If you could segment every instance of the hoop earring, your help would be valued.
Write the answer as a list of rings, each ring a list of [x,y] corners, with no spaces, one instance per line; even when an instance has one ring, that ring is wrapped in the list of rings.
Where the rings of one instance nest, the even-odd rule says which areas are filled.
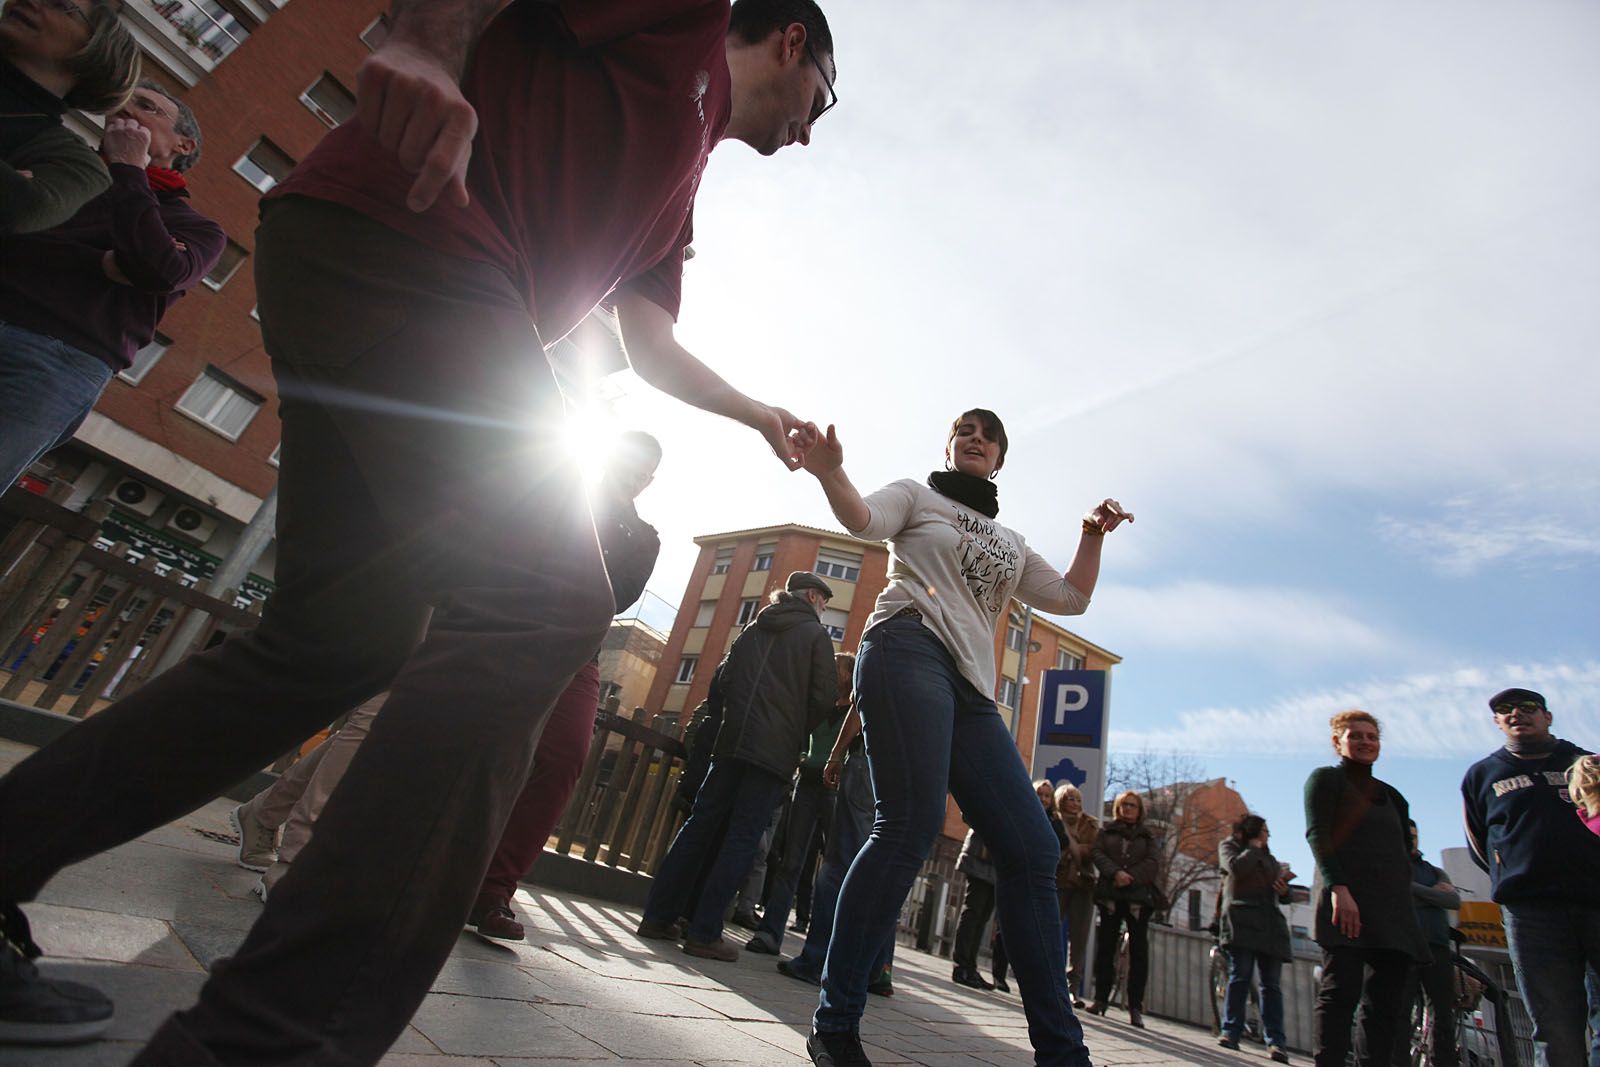
[[[996,480],[998,476],[999,470],[997,467],[995,470],[991,471],[988,477],[990,481]]]

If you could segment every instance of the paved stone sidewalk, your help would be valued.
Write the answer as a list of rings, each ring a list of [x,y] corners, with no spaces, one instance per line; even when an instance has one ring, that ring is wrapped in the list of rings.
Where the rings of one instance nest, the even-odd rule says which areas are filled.
[[[692,959],[672,945],[633,937],[639,914],[631,909],[525,887],[514,906],[529,929],[528,943],[512,945],[464,933],[432,992],[386,1060],[383,1067],[490,1067],[562,1062],[629,1062],[640,1067],[704,1064],[805,1064],[804,1038],[817,990],[777,974],[772,957],[747,954],[734,964]],[[122,1067],[167,1014],[192,1002],[211,964],[235,947],[261,908],[249,892],[257,876],[232,864],[233,848],[205,835],[226,835],[228,802],[219,801],[112,852],[67,869],[28,910],[37,939],[47,952],[45,972],[98,985],[113,996],[119,1009],[109,1040],[69,1049],[0,1048],[6,1067]],[[908,949],[897,953],[893,998],[871,998],[862,1032],[874,1064],[1031,1065],[1019,998],[963,989],[949,982],[949,961]],[[1142,1034],[1122,1023],[1086,1017],[1089,1043],[1096,1065],[1266,1064],[1265,1053],[1232,1055],[1214,1047],[1206,1032],[1154,1019]],[[0,741],[0,771],[29,750]],[[785,954],[797,952],[800,941],[790,934]]]

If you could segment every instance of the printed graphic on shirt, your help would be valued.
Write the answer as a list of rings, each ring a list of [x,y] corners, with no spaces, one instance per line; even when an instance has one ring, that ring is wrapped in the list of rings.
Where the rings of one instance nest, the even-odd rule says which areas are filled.
[[[1534,782],[1531,776],[1525,775],[1517,775],[1512,777],[1500,780],[1494,783],[1492,788],[1497,797],[1504,796],[1509,793],[1534,786]]]
[[[998,615],[1009,600],[1009,594],[1001,591],[1009,590],[1018,572],[1019,553],[1015,545],[995,524],[980,516],[956,509],[954,523],[959,533],[958,560],[963,579],[978,603],[992,615]]]
[[[690,93],[690,99],[694,102],[698,118],[703,128],[706,121],[704,109],[704,98],[709,86],[709,72],[705,70],[696,71]]]

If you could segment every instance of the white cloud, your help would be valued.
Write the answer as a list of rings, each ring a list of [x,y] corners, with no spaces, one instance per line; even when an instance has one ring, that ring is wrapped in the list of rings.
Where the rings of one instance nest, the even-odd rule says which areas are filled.
[[[1454,577],[1472,576],[1491,563],[1523,568],[1535,565],[1573,566],[1582,560],[1600,556],[1600,525],[1593,521],[1594,499],[1600,484],[1590,481],[1572,493],[1549,494],[1580,514],[1576,520],[1559,514],[1532,514],[1521,502],[1531,495],[1519,488],[1498,493],[1495,501],[1486,500],[1477,494],[1458,497],[1444,503],[1433,517],[1413,519],[1387,515],[1378,517],[1377,526],[1380,537],[1425,557],[1439,572]]]
[[[1553,732],[1593,748],[1600,725],[1600,661],[1572,664],[1504,664],[1491,667],[1471,667],[1351,683],[1345,686],[1286,696],[1269,704],[1252,708],[1203,708],[1180,712],[1173,724],[1142,729],[1112,728],[1111,745],[1118,750],[1172,751],[1202,755],[1293,755],[1329,753],[1328,718],[1338,711],[1359,707],[1374,714],[1382,722],[1384,753],[1390,756],[1451,759],[1487,753],[1503,741],[1487,708],[1486,699],[1504,686],[1521,685],[1544,693],[1555,718]]]
[[[1141,651],[1226,652],[1243,657],[1299,664],[1400,655],[1407,642],[1360,619],[1330,598],[1302,589],[1272,586],[1235,586],[1195,580],[1154,587],[1144,587],[1106,583],[1096,591],[1088,628],[1097,642],[1122,653],[1135,646]]]

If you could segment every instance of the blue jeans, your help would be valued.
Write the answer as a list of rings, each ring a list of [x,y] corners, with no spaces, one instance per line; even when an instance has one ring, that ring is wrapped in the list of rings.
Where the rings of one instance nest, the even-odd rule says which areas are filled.
[[[59,340],[0,322],[0,491],[9,488],[33,461],[67,440],[87,416],[112,375],[109,364]]]
[[[750,869],[760,839],[788,781],[747,762],[715,758],[697,795],[690,817],[678,833],[656,872],[644,910],[645,919],[670,924],[689,907],[697,878],[704,869],[705,878],[686,933],[690,940],[714,943],[722,935],[724,911]]]
[[[968,822],[989,845],[997,873],[997,911],[1022,996],[1037,1064],[1088,1067],[1090,1062],[1067,990],[1055,877],[1061,847],[1040,805],[1013,740],[992,699],[966,681],[942,643],[913,616],[900,616],[875,626],[863,639],[856,672],[856,685],[877,806],[874,830],[850,867],[840,891],[815,1024],[818,1031],[855,1031],[864,1011],[869,970],[878,949],[895,928],[901,907],[944,824],[946,792],[953,795]]]
[[[1590,1052],[1584,1035],[1589,1003],[1585,985],[1587,970],[1600,965],[1600,910],[1560,904],[1521,903],[1501,906],[1508,947],[1523,1000],[1532,1019],[1536,1063],[1541,1067],[1565,1067],[1589,1062]]]
[[[1282,961],[1235,946],[1228,946],[1229,975],[1222,1031],[1236,1040],[1244,1033],[1245,1011],[1253,969],[1259,974],[1261,990],[1261,1010],[1266,1039],[1269,1045],[1286,1048],[1287,1042],[1284,1032],[1284,1005],[1280,981]]]
[[[834,924],[834,917],[840,887],[851,864],[871,832],[875,806],[871,777],[865,755],[858,751],[848,756],[841,771],[833,818],[826,839],[822,864],[814,884],[812,913],[803,950],[791,963],[794,970],[820,983]],[[890,930],[869,968],[868,984],[878,980],[884,969],[891,966],[895,942],[894,931]]]
[[[781,946],[803,865],[809,856],[813,833],[818,823],[826,826],[833,807],[833,793],[814,772],[810,776],[803,773],[796,783],[783,825],[783,846],[781,867],[773,881],[766,900],[760,930],[770,936],[776,945]]]

